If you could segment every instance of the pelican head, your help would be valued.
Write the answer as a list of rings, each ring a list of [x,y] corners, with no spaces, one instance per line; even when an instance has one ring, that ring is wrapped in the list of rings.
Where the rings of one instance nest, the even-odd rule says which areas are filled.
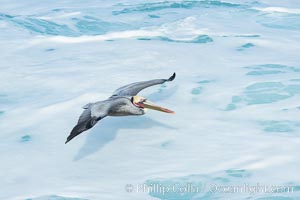
[[[150,109],[159,111],[169,113],[174,114],[175,112],[166,108],[164,108],[155,104],[143,97],[139,96],[134,96],[131,98],[131,102],[137,107],[143,109],[147,108]]]

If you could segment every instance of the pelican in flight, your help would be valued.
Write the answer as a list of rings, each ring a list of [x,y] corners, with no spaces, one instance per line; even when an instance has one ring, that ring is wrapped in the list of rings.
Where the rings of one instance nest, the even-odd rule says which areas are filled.
[[[147,108],[167,113],[174,113],[174,111],[164,108],[155,104],[143,97],[137,95],[140,91],[148,87],[155,85],[162,84],[168,81],[174,81],[176,74],[174,73],[170,78],[166,79],[154,79],[154,80],[138,82],[126,85],[116,90],[111,97],[106,100],[88,104],[83,107],[84,110],[79,119],[76,126],[72,130],[65,143],[65,144],[81,133],[91,128],[100,120],[107,116],[117,116],[140,115],[144,115]]]

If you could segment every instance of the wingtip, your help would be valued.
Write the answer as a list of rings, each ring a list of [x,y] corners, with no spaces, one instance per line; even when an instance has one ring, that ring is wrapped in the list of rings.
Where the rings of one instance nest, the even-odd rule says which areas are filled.
[[[65,143],[66,144],[72,140],[74,138],[70,135],[69,135],[66,140]]]
[[[167,80],[169,81],[173,81],[175,79],[176,75],[175,71],[172,76]]]

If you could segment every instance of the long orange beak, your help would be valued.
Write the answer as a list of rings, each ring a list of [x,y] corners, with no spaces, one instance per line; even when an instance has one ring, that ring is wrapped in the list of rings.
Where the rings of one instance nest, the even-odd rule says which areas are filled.
[[[175,112],[166,108],[164,108],[155,104],[150,101],[147,100],[143,102],[142,103],[145,108],[149,108],[150,109],[159,111],[172,114],[175,114]]]

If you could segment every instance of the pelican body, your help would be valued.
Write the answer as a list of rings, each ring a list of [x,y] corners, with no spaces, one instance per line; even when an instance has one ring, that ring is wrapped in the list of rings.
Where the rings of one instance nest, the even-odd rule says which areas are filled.
[[[162,84],[168,81],[174,81],[176,74],[174,73],[170,78],[166,79],[154,79],[154,80],[138,82],[123,86],[115,91],[111,97],[106,100],[88,104],[83,107],[84,110],[79,119],[76,126],[72,130],[65,143],[67,143],[75,137],[81,133],[93,127],[96,123],[102,119],[107,116],[119,116],[140,115],[144,115],[147,108],[167,113],[175,113],[168,109],[156,105],[150,101],[143,97],[136,96],[140,91],[148,87],[155,85]]]

